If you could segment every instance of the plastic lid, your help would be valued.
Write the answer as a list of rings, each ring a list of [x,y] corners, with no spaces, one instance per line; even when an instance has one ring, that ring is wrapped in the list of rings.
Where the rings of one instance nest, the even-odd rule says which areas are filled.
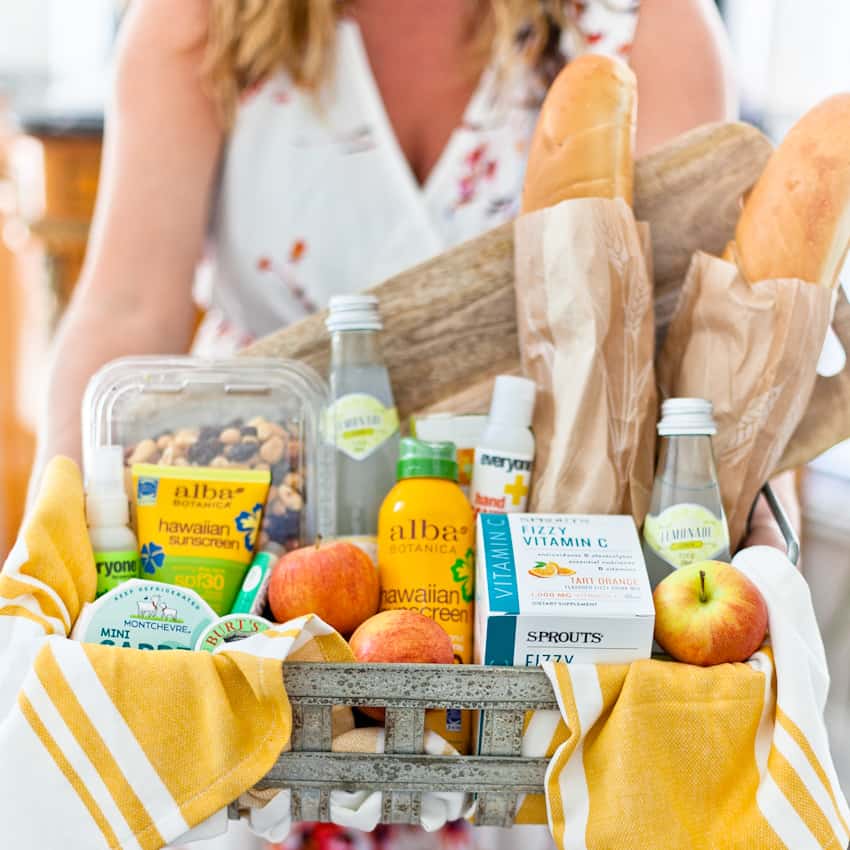
[[[326,326],[329,332],[348,331],[381,331],[383,326],[378,313],[378,299],[371,295],[343,295],[331,297],[329,304],[329,314],[326,320]]]
[[[458,481],[458,468],[455,445],[450,442],[429,442],[406,436],[400,440],[399,460],[397,466],[397,476],[399,480],[410,478],[437,478]]]
[[[536,386],[533,381],[520,377],[504,375],[499,375],[495,381],[489,417],[490,422],[505,426],[512,426],[520,428],[529,428],[532,421],[536,395]]]
[[[334,448],[322,438],[321,425],[329,399],[327,383],[307,364],[282,358],[227,358],[212,360],[193,357],[148,355],[118,359],[100,369],[87,385],[83,407],[84,468],[87,482],[91,477],[92,457],[97,446],[119,445],[132,454],[144,442],[144,450],[131,463],[144,459],[167,464],[167,448],[153,450],[149,442],[171,434],[189,445],[185,450],[190,469],[211,464],[221,442],[211,437],[229,427],[272,429],[270,437],[278,437],[280,427],[293,438],[282,435],[288,470],[275,464],[275,484],[281,484],[287,472],[299,473],[305,481],[302,510],[285,513],[264,512],[263,529],[271,540],[289,548],[335,534],[334,483]],[[278,439],[265,451],[275,459],[282,448]],[[176,444],[171,457],[184,451]],[[263,459],[249,461],[251,467]]]
[[[662,405],[662,417],[657,426],[659,436],[696,435],[705,435],[710,436],[716,434],[716,427],[713,415],[713,407],[710,401],[698,398],[672,398],[664,401]]]
[[[448,441],[453,442],[458,450],[476,447],[487,425],[488,419],[486,415],[471,414],[465,415],[457,415],[449,413],[437,413],[417,418],[411,418],[411,434],[420,439],[435,441]]]
[[[129,510],[124,481],[123,450],[121,446],[108,445],[98,447],[92,452],[87,478],[86,509],[88,525],[92,527],[103,527],[126,526],[129,520]]]

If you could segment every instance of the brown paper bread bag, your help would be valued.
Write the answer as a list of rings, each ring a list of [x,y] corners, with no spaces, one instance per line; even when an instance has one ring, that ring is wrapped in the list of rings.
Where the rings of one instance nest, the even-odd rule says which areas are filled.
[[[632,514],[639,526],[648,508],[653,474],[656,397],[653,368],[654,340],[652,290],[638,226],[624,200],[573,199],[520,217],[515,224],[515,259],[518,333],[524,374],[536,381],[538,392],[533,428],[538,446],[530,502],[530,511],[613,514]]]
[[[738,546],[744,533],[749,510],[761,485],[780,467],[782,456],[807,408],[816,379],[816,367],[831,314],[838,277],[850,243],[850,93],[842,93],[818,103],[795,124],[771,156],[761,176],[745,198],[734,236],[721,260],[699,254],[694,258],[659,363],[659,379],[663,394],[703,396],[714,402],[718,428],[715,446],[722,495],[729,521],[731,545]]]
[[[748,515],[760,489],[776,470],[781,457],[808,404],[816,376],[816,366],[830,320],[833,290],[797,280],[770,280],[749,284],[742,278],[735,264],[699,252],[694,257],[656,367],[661,397],[699,397],[713,402],[718,431],[713,441],[721,491],[733,550],[739,545],[745,533]]]

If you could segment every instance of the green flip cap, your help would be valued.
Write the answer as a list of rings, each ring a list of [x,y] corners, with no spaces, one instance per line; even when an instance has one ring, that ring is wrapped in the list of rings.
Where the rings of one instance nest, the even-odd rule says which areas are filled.
[[[428,442],[410,437],[406,437],[400,440],[400,449],[397,467],[398,480],[410,478],[437,478],[458,481],[458,468],[455,443],[449,442]]]

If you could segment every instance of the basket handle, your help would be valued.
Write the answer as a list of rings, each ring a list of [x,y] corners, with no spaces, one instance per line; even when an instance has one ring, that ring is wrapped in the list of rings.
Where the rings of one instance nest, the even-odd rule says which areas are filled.
[[[797,566],[800,554],[800,545],[798,536],[791,523],[782,505],[768,482],[762,487],[762,493],[785,541],[787,557],[791,563]]]

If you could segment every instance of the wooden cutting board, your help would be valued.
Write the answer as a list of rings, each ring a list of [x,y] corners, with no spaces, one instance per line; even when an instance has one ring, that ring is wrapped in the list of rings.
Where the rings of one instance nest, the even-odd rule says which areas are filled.
[[[513,282],[513,225],[512,221],[385,281],[371,290],[378,297],[385,327],[380,338],[401,418],[427,410],[448,409],[458,412],[484,412],[488,407],[491,382],[495,375],[517,371],[519,363]],[[636,162],[635,209],[638,220],[649,222],[652,237],[657,324],[662,331],[667,326],[692,254],[698,249],[719,254],[733,234],[741,196],[758,178],[772,149],[768,141],[756,128],[739,123],[705,125],[681,136]],[[326,375],[329,361],[329,340],[322,312],[261,340],[245,351],[246,355],[300,359]]]
[[[850,438],[850,306],[843,290],[839,286],[832,327],[846,354],[846,362],[841,372],[830,377],[818,376],[805,415],[795,431],[780,461],[777,472],[795,468],[807,463],[838,443]]]

